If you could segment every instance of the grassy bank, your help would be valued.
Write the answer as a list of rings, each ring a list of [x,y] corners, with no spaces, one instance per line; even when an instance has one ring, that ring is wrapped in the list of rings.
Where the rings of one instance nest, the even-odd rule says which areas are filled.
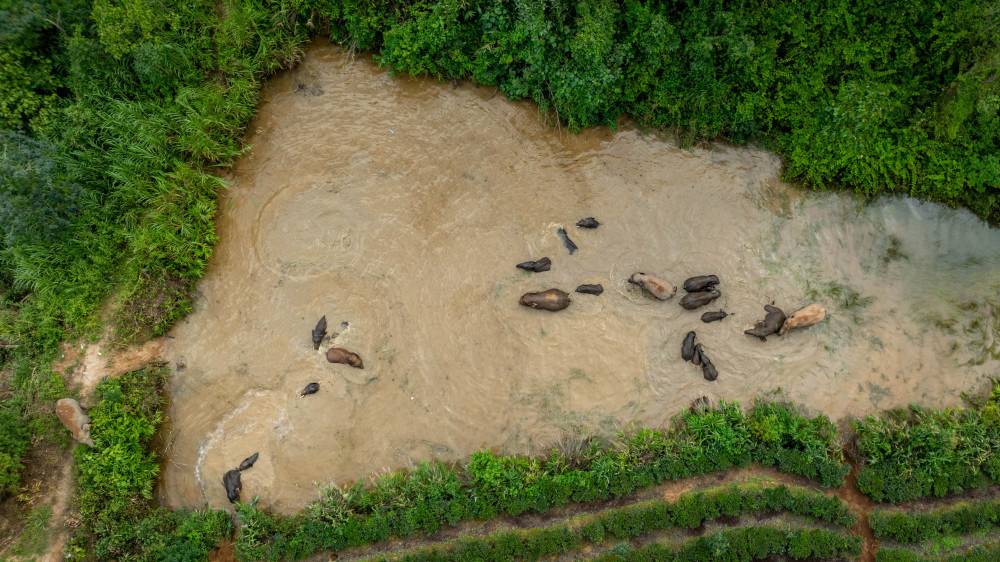
[[[666,429],[622,433],[612,442],[591,440],[571,452],[554,448],[546,458],[498,456],[483,450],[460,464],[424,463],[409,472],[388,473],[372,483],[361,480],[343,488],[329,487],[299,515],[281,516],[270,513],[257,499],[236,504],[236,518],[223,511],[171,511],[158,507],[151,497],[159,462],[149,446],[163,415],[162,387],[169,372],[162,366],[129,373],[98,386],[99,401],[91,410],[94,448],[76,448],[80,525],[67,550],[73,557],[126,560],[166,559],[180,553],[199,560],[223,540],[233,540],[239,560],[302,559],[321,550],[338,551],[404,537],[431,537],[464,521],[543,513],[572,502],[587,503],[626,497],[656,484],[758,463],[807,478],[826,488],[843,485],[846,471],[838,434],[825,416],[805,417],[790,403],[759,401],[745,411],[733,402],[684,411]],[[407,553],[406,559],[534,558],[614,541],[628,541],[671,528],[702,528],[707,522],[777,512],[800,515],[833,526],[850,527],[857,519],[839,498],[801,489],[749,484],[686,494],[674,503],[656,501],[612,509],[535,530],[504,532]],[[618,553],[630,559],[705,559],[704,548],[733,547],[740,557],[797,552],[803,557],[833,557],[856,553],[861,538],[796,529],[735,528],[685,544],[638,543]],[[952,544],[962,536],[996,530],[997,501],[953,505],[926,514],[878,510],[869,519],[876,538],[894,541],[882,556],[902,560],[915,554],[904,545],[932,540]],[[980,413],[995,404],[998,382],[979,403]],[[927,462],[936,452],[911,448],[911,460]],[[973,541],[968,552],[992,553],[992,545]],[[987,457],[1000,451],[995,443],[981,452]],[[948,470],[964,475],[962,466]]]
[[[824,416],[806,417],[788,403],[759,401],[746,412],[735,402],[683,413],[664,431],[645,429],[608,443],[591,441],[574,453],[554,449],[548,459],[498,456],[480,451],[459,467],[427,462],[412,471],[387,474],[369,487],[362,480],[346,488],[329,488],[301,514],[290,518],[271,515],[252,502],[238,504],[240,527],[236,549],[241,559],[299,559],[321,549],[336,550],[385,540],[391,536],[431,535],[460,521],[547,511],[554,506],[622,497],[654,484],[757,462],[811,478],[826,486],[842,485],[847,470],[832,424]],[[162,388],[167,375],[166,366],[133,372],[98,386],[99,403],[90,411],[94,448],[77,447],[81,525],[70,548],[74,554],[120,559],[154,559],[162,549],[182,549],[203,553],[232,532],[230,517],[223,511],[173,513],[156,506],[151,493],[159,465],[149,444],[162,417]],[[805,513],[843,525],[851,518],[838,501],[815,493],[804,495],[781,489],[716,496],[678,503],[669,520],[683,526],[735,510],[779,509]]]
[[[916,406],[884,413],[879,417],[870,416],[852,423],[857,450],[857,459],[862,468],[857,480],[858,489],[877,502],[899,502],[928,497],[937,497],[959,493],[968,488],[981,488],[1000,482],[1000,382],[994,381],[988,395],[971,399],[969,408],[933,410]]]

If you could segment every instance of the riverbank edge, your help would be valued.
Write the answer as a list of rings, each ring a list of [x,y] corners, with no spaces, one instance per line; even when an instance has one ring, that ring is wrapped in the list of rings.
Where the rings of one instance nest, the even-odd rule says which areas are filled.
[[[222,510],[195,511],[167,510],[154,505],[152,490],[156,464],[132,483],[139,487],[124,492],[126,511],[141,507],[140,511],[123,515],[110,508],[119,492],[98,486],[81,476],[76,489],[77,507],[92,510],[86,514],[74,513],[70,518],[82,521],[64,553],[72,559],[156,559],[151,553],[160,549],[194,549],[206,556],[221,545],[232,545],[232,555],[241,560],[304,558],[333,545],[335,551],[417,535],[430,544],[443,529],[451,534],[473,522],[525,518],[534,526],[551,510],[572,509],[596,513],[588,505],[608,506],[634,503],[669,486],[713,487],[713,478],[731,479],[733,470],[769,475],[779,482],[816,489],[822,488],[818,473],[808,478],[762,467],[756,459],[728,466],[701,466],[701,476],[662,473],[660,481],[650,476],[650,466],[666,467],[663,442],[686,434],[703,439],[703,434],[690,435],[691,428],[716,426],[719,420],[730,420],[730,427],[745,427],[745,437],[768,435],[759,424],[784,411],[793,424],[816,423],[833,429],[823,415],[807,419],[791,403],[759,400],[741,419],[742,409],[734,403],[723,403],[707,408],[694,408],[678,415],[667,430],[642,429],[622,434],[614,443],[594,443],[587,470],[580,472],[587,460],[586,448],[574,448],[574,458],[554,450],[550,458],[498,457],[486,450],[472,455],[467,463],[451,464],[430,461],[409,472],[395,472],[376,480],[360,480],[350,487],[326,489],[322,498],[295,516],[272,515],[256,498],[237,504],[235,515]],[[167,366],[156,362],[143,370],[130,372],[98,386],[94,433],[99,448],[76,447],[76,474],[83,475],[80,463],[104,457],[103,449],[113,449],[117,458],[124,444],[120,436],[145,435],[127,446],[152,457],[152,435],[163,405],[157,380],[166,380]],[[847,464],[839,443],[857,440],[857,434],[833,431],[822,456],[838,461],[844,469],[826,483],[826,493],[846,500],[861,519],[851,532],[864,538],[863,560],[872,560],[878,548],[866,519],[876,504],[859,493],[853,483],[867,468],[854,470],[844,483]],[[124,411],[153,428],[145,432],[122,429]],[[991,411],[1000,388],[996,382],[978,411]],[[112,457],[102,469],[110,473],[122,472],[119,462],[134,463]],[[969,490],[954,489],[942,495],[961,501],[970,497]],[[460,491],[473,488],[476,501],[461,507]],[[109,418],[106,430],[102,424],[103,408],[125,407]],[[971,492],[973,498],[998,481],[985,481]],[[575,485],[584,496],[582,504],[565,487]],[[591,480],[580,477],[588,471],[599,477]],[[81,501],[88,494],[100,501]],[[104,517],[104,528],[93,525]],[[688,467],[700,467],[696,459]],[[103,437],[109,429],[113,438]]]

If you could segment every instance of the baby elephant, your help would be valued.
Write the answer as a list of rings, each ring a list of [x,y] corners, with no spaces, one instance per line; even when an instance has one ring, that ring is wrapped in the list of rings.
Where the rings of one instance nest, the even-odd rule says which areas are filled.
[[[771,305],[765,305],[764,307],[767,312],[763,321],[758,321],[753,329],[745,330],[745,334],[757,337],[762,341],[766,342],[766,336],[778,333],[781,329],[786,319],[786,317],[782,310]]]
[[[313,345],[314,343],[314,349],[318,350],[320,345],[327,334],[327,320],[325,314],[317,323],[311,334]]]
[[[704,313],[701,317],[702,322],[709,323],[721,320],[730,315],[722,310],[717,311],[713,311]]]
[[[685,337],[682,343],[681,354],[682,358],[686,361],[692,361],[695,353],[695,343],[696,334],[694,331],[690,331]]]
[[[336,363],[345,364],[355,368],[362,369],[364,368],[362,360],[359,355],[341,348],[330,348],[326,354],[327,360],[332,363]]]
[[[703,276],[698,276],[687,279],[683,284],[684,290],[688,292],[696,292],[713,289],[715,285],[719,284],[719,278],[715,275],[707,275]]]
[[[582,284],[577,287],[575,291],[579,293],[588,294],[597,296],[601,295],[604,291],[602,284]]]
[[[232,503],[239,501],[242,486],[241,483],[241,472],[252,467],[258,457],[259,453],[255,453],[243,461],[237,469],[230,470],[225,473],[222,480],[227,493],[228,500]]]
[[[571,302],[569,294],[558,289],[551,289],[541,292],[530,292],[523,295],[520,299],[520,304],[529,307],[551,311],[559,311],[568,307]]]
[[[523,262],[516,265],[517,268],[528,271],[535,272],[543,272],[551,270],[551,261],[548,257],[544,257],[536,261]]]

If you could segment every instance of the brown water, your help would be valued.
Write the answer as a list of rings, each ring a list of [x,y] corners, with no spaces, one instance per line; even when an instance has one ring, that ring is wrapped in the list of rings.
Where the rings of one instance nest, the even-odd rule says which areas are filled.
[[[284,512],[297,511],[317,496],[317,484],[343,484],[429,459],[459,460],[484,447],[510,453],[538,453],[569,432],[609,433],[631,423],[658,427],[700,395],[743,401],[781,387],[787,397],[836,420],[917,402],[932,406],[956,405],[960,394],[998,373],[996,304],[1000,290],[1000,234],[964,212],[896,197],[865,205],[845,196],[804,192],[779,182],[780,161],[769,153],[743,149],[686,150],[627,126],[568,134],[541,122],[534,104],[507,101],[491,87],[395,79],[365,60],[350,60],[336,47],[321,43],[309,49],[303,65],[270,81],[248,140],[254,150],[236,166],[220,202],[217,246],[193,313],[171,333],[165,358],[187,364],[172,380],[161,492],[167,506],[228,506],[220,476],[255,451],[261,454],[256,466],[243,474],[244,500],[259,494],[266,505]],[[691,312],[672,301],[656,302],[625,281],[635,271],[658,274],[679,285],[688,276],[713,273],[722,279],[717,305]],[[771,300],[788,312],[816,301],[827,308],[827,319],[815,327],[762,341],[743,335]],[[607,291],[598,297],[573,293],[571,307],[555,314],[517,305],[521,293],[557,287],[570,292],[580,283],[602,283]],[[698,368],[680,359],[680,342],[693,329],[720,373],[717,382],[706,382]],[[333,345],[360,353],[365,370],[327,363],[322,353]],[[309,332],[324,313],[337,337],[314,351]],[[553,261],[552,271],[529,275],[513,265],[545,256]],[[713,325],[700,323],[700,313],[721,308],[737,314]],[[556,233],[563,225],[580,249],[570,256]],[[575,228],[574,222],[590,215],[604,223],[597,231]],[[300,399],[298,392],[309,382],[320,382],[320,392]]]

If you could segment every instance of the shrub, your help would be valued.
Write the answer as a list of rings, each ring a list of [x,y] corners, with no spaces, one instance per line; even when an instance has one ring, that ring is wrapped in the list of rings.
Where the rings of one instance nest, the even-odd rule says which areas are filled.
[[[691,540],[674,549],[655,542],[643,546],[623,554],[614,553],[595,558],[602,561],[651,561],[704,562],[716,560],[761,560],[773,555],[787,554],[791,559],[828,559],[857,558],[861,553],[863,538],[841,532],[835,532],[822,529],[808,530],[793,530],[768,527],[739,527]]]
[[[783,486],[745,485],[683,495],[674,503],[655,501],[609,510],[596,515],[578,518],[565,524],[525,531],[507,531],[480,538],[466,537],[446,547],[435,547],[407,554],[403,560],[532,559],[578,550],[584,541],[599,544],[606,540],[625,540],[676,526],[695,528],[721,516],[742,516],[756,513],[787,512],[845,527],[853,525],[857,519],[840,499],[817,492]],[[389,533],[406,536],[419,530],[430,532],[428,528],[414,529],[402,527],[377,512],[369,517],[357,511],[350,513],[346,504],[355,503],[358,490],[353,488],[344,495],[353,498],[341,503],[336,516],[330,511],[322,511],[324,502],[317,502],[306,516],[283,519],[268,514],[256,507],[256,501],[239,506],[242,526],[237,551],[241,560],[266,560],[304,557],[321,548],[336,550],[386,539]],[[397,513],[394,518],[407,519],[406,513]],[[316,518],[321,512],[327,519],[320,521]],[[818,548],[806,537],[809,548]]]
[[[211,549],[234,531],[231,520],[224,511],[170,511],[156,506],[151,494],[159,466],[155,454],[149,450],[152,437],[162,418],[163,401],[161,394],[167,375],[167,367],[159,366],[128,373],[118,378],[104,381],[96,389],[99,402],[89,411],[94,448],[78,447],[74,450],[79,474],[79,506],[83,521],[72,546],[77,550],[90,551],[99,559],[136,560],[203,560]]]
[[[887,538],[899,543],[915,543],[953,535],[964,535],[998,526],[1000,522],[1000,500],[962,503],[925,513],[876,510],[869,519],[872,530],[877,538]]]
[[[857,480],[858,489],[875,500],[897,502],[924,497],[958,493],[967,488],[981,488],[1000,480],[1000,426],[992,422],[989,416],[1000,399],[1000,382],[994,382],[991,395],[978,409],[932,410],[911,406],[909,410],[889,412],[878,418],[871,417],[853,422],[862,469]]]

